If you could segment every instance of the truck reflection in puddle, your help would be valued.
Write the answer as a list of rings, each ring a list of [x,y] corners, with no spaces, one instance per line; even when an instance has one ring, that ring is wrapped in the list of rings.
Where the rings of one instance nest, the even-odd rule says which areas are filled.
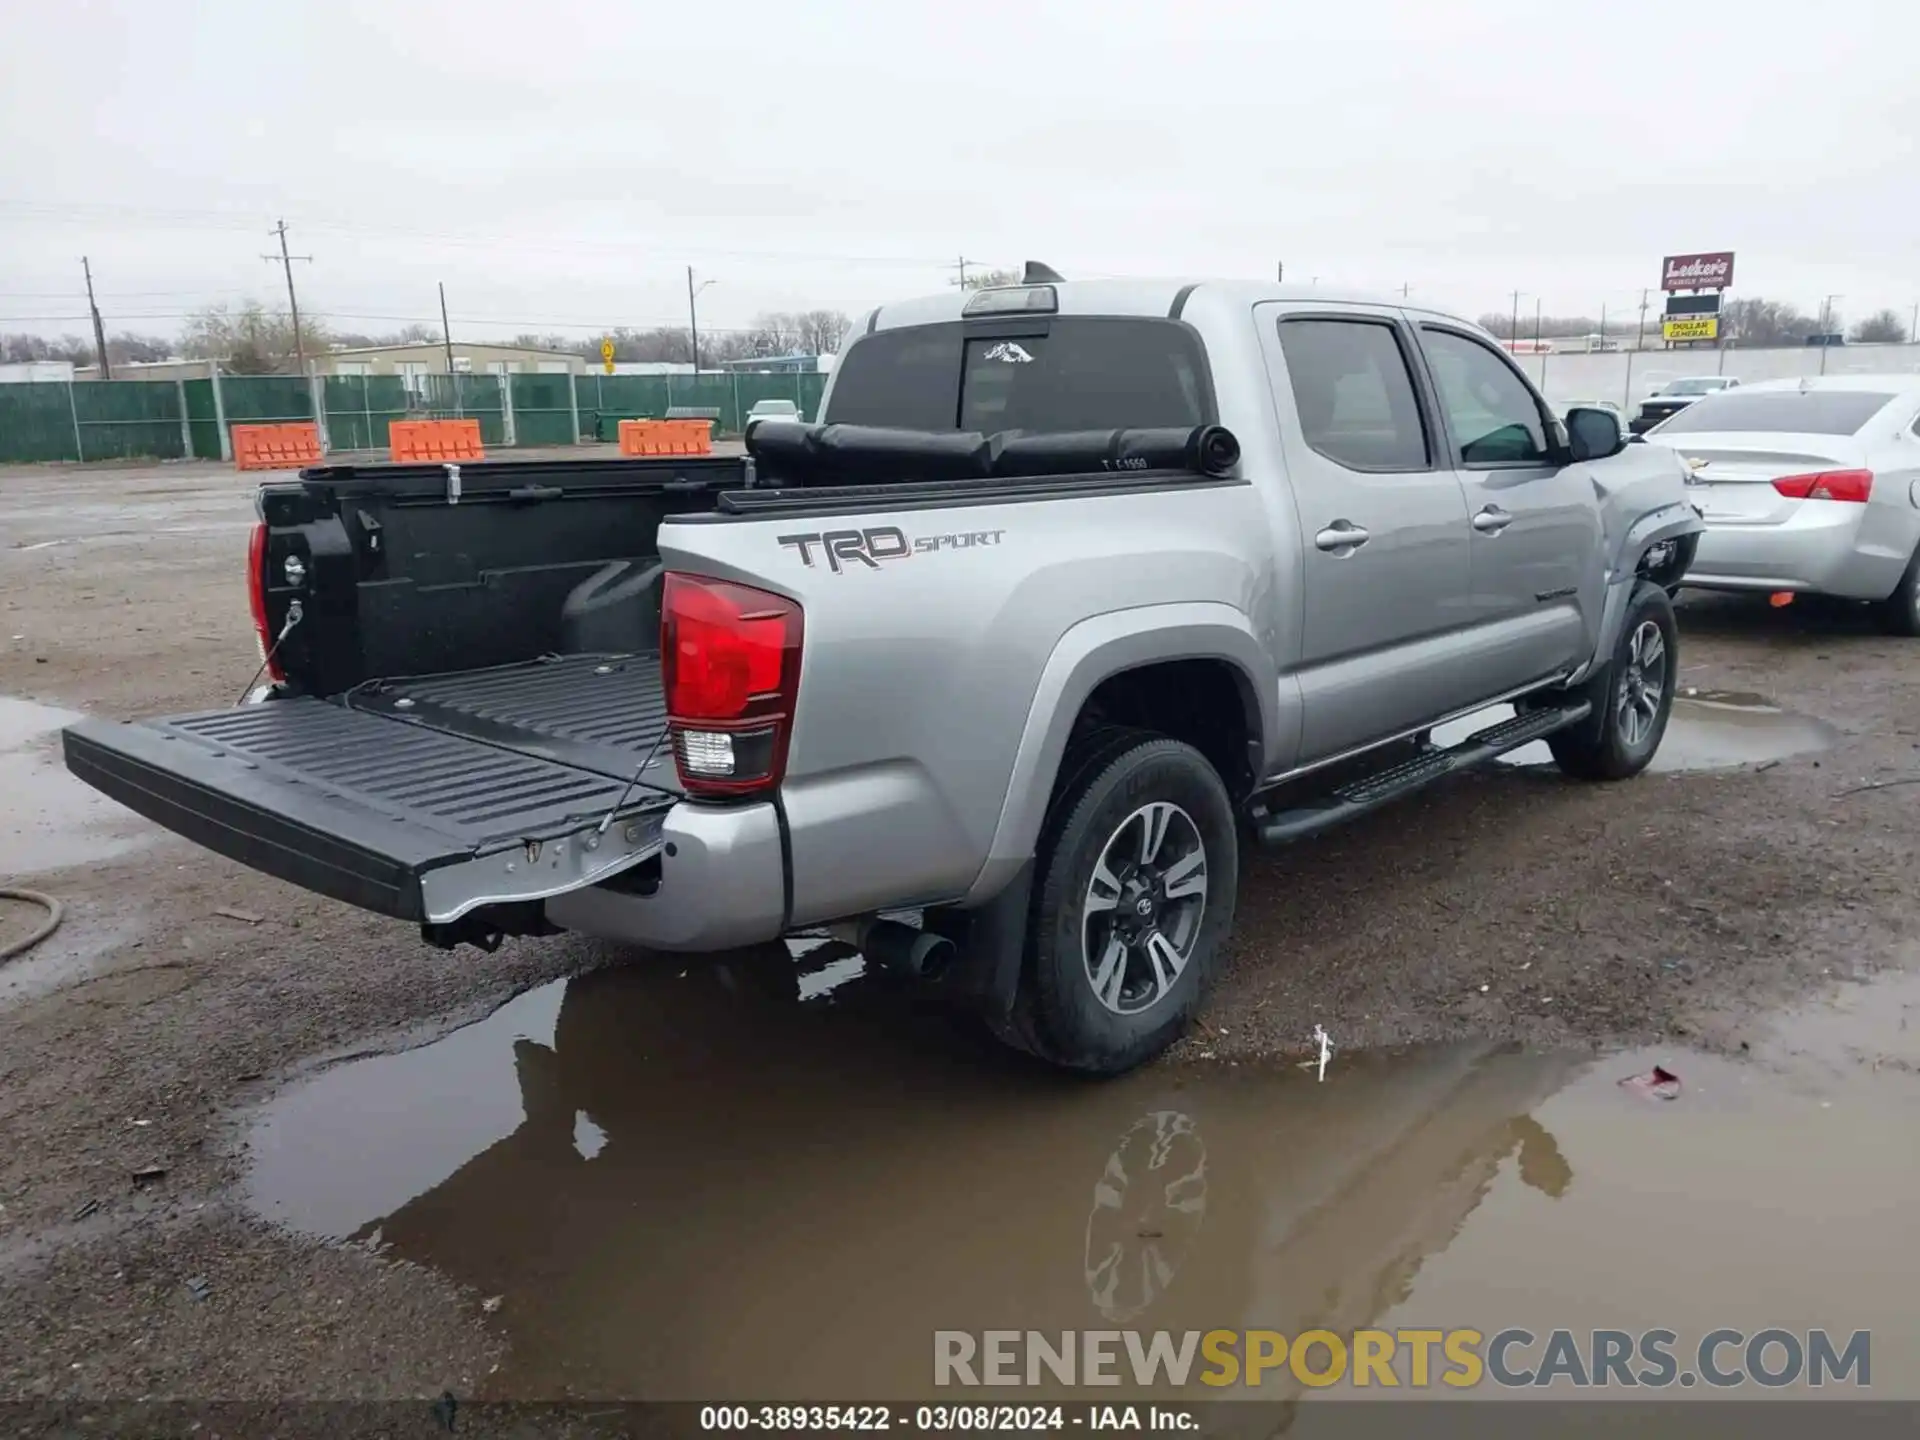
[[[1407,1294],[1424,1257],[1446,1245],[1508,1159],[1542,1196],[1563,1196],[1574,1177],[1553,1138],[1529,1113],[1584,1061],[1482,1046],[1341,1059],[1323,1085],[1293,1066],[1150,1070],[1109,1084],[1082,1083],[1021,1064],[870,979],[850,979],[799,1005],[814,976],[855,973],[858,958],[830,943],[806,954],[801,975],[780,950],[703,965],[603,971],[539,990],[433,1046],[338,1067],[272,1101],[254,1128],[252,1198],[262,1213],[306,1229],[353,1235],[496,1296],[513,1351],[496,1383],[506,1396],[926,1398],[935,1330],[1365,1326]]]

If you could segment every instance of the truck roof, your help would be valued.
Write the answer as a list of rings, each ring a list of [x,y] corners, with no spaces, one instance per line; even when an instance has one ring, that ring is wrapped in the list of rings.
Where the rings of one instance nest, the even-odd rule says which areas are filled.
[[[1461,320],[1450,313],[1407,302],[1399,297],[1349,291],[1328,287],[1234,279],[1126,277],[1055,282],[1060,314],[1166,316],[1172,312],[1175,301],[1203,288],[1208,298],[1246,305],[1273,301],[1384,306]],[[968,300],[978,292],[957,290],[889,303],[870,313],[860,329],[864,332],[960,320]]]

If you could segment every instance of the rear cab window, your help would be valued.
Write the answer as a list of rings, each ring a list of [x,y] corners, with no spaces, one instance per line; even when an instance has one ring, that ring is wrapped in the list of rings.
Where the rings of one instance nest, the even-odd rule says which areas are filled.
[[[1739,387],[1702,397],[1650,432],[1661,435],[1714,432],[1790,433],[1841,436],[1855,434],[1897,397],[1885,392],[1826,389],[1762,391]]]
[[[822,422],[940,431],[1057,433],[1073,431],[1199,426],[1216,417],[1209,369],[1199,336],[1181,321],[1148,317],[1051,316],[1044,319],[938,324],[876,332],[859,340],[842,356]]]

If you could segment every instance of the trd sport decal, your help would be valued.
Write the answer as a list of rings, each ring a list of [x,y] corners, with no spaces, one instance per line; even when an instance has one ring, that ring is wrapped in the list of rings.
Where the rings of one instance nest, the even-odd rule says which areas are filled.
[[[796,549],[805,567],[814,568],[818,554],[833,573],[841,573],[857,564],[875,570],[884,562],[925,555],[997,545],[1005,534],[1004,530],[971,531],[908,538],[897,526],[876,527],[795,534],[776,537],[779,545]]]

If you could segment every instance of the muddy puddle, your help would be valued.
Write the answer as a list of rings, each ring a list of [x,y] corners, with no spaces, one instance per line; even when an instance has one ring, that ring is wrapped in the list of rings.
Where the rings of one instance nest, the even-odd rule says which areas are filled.
[[[1667,731],[1649,768],[1653,771],[1688,772],[1739,768],[1829,749],[1841,738],[1837,728],[1819,719],[1782,708],[1762,695],[1684,687],[1674,699]],[[1450,745],[1513,715],[1513,707],[1502,704],[1435,728],[1432,736],[1437,744]],[[1525,766],[1553,764],[1547,744],[1540,740],[1499,757],[1503,763]]]
[[[1478,1045],[1334,1057],[1323,1084],[1293,1062],[1152,1069],[1111,1083],[1073,1082],[1018,1061],[862,974],[858,956],[824,943],[794,961],[784,952],[603,971],[533,991],[423,1049],[345,1063],[286,1090],[251,1119],[248,1202],[259,1214],[306,1232],[352,1238],[455,1278],[509,1338],[510,1356],[487,1384],[495,1397],[926,1399],[936,1331],[1270,1328],[1672,1329],[1691,1343],[1718,1327],[1871,1329],[1875,1395],[1920,1397],[1913,1216],[1920,1205],[1920,1147],[1911,1142],[1920,1086],[1920,984],[1859,986],[1756,1040],[1744,1061],[1666,1050],[1593,1057]],[[1680,1097],[1662,1101],[1618,1083],[1659,1063],[1681,1076]]]
[[[149,838],[143,825],[127,811],[68,774],[60,760],[59,729],[85,717],[81,714],[17,699],[0,697],[0,818],[0,877],[23,877],[116,856],[137,848]]]

